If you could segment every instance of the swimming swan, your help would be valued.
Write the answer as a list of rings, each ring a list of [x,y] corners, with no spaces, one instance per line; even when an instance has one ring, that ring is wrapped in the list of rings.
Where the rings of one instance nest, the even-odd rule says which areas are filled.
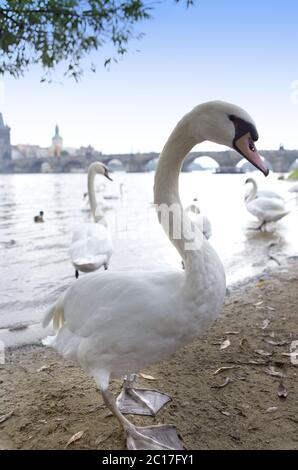
[[[79,271],[84,272],[92,272],[103,266],[105,270],[108,269],[109,260],[112,253],[112,243],[105,219],[101,207],[97,205],[94,187],[94,182],[96,173],[101,174],[108,178],[110,178],[106,167],[98,161],[91,164],[88,170],[88,192],[91,211],[95,223],[83,223],[77,227],[73,234],[71,245],[69,249],[70,258],[75,268],[75,277],[79,278]]]

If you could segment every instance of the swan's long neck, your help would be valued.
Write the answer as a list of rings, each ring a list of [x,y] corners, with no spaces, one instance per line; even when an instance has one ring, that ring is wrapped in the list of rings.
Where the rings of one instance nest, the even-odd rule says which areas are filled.
[[[97,222],[103,223],[104,221],[104,217],[98,210],[96,197],[95,190],[95,180],[96,172],[97,174],[96,168],[92,167],[91,168],[88,173],[88,193],[91,211],[94,221]]]
[[[158,211],[159,219],[170,240],[176,248],[186,264],[190,264],[191,260],[200,250],[203,234],[197,233],[199,239],[195,241],[196,245],[193,245],[191,250],[189,243],[194,237],[194,226],[191,222],[187,214],[182,207],[179,195],[179,176],[182,164],[186,156],[194,145],[204,140],[203,135],[201,139],[195,139],[191,136],[189,122],[190,117],[188,114],[179,122],[169,138],[160,156],[155,176],[154,193],[154,202]],[[162,208],[170,208],[173,216],[168,219],[164,215]],[[175,229],[180,229],[181,235],[178,232],[174,237],[173,228],[173,219],[175,222]]]
[[[248,180],[252,183],[252,187],[248,197],[247,202],[253,201],[252,200],[256,197],[258,189],[257,184],[255,181],[255,180],[252,179]]]

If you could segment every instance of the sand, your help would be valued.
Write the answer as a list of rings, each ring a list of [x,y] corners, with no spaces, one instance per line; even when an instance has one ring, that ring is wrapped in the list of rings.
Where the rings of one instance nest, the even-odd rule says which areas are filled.
[[[171,395],[173,400],[162,409],[155,418],[150,417],[130,416],[133,422],[144,425],[163,423],[175,424],[184,444],[187,449],[298,449],[298,386],[297,381],[298,365],[293,364],[289,355],[291,342],[298,339],[297,317],[298,313],[298,264],[295,258],[287,265],[264,273],[261,279],[254,279],[230,291],[226,299],[223,313],[206,335],[183,349],[169,360],[144,371],[156,380],[139,379],[142,385],[159,389]],[[115,419],[106,408],[92,378],[88,377],[79,367],[66,361],[50,349],[39,345],[31,345],[6,351],[6,363],[0,366],[0,448],[31,449],[64,449],[69,439],[77,432],[84,431],[82,437],[69,445],[68,449],[125,449],[124,436]],[[118,394],[121,384],[116,381],[111,389]],[[231,344],[224,349],[220,348],[226,340]],[[272,370],[285,377],[271,376]],[[220,367],[230,367],[225,370],[215,373]],[[287,396],[279,398],[278,391]]]

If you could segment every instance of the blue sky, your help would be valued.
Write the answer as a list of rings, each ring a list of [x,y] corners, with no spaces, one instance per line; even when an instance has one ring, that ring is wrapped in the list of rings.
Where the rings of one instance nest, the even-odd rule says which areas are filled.
[[[96,75],[87,70],[79,83],[69,80],[59,83],[48,84],[39,82],[41,71],[37,66],[22,78],[17,80],[6,76],[3,80],[4,91],[1,98],[0,109],[11,128],[12,144],[28,143],[49,146],[57,121],[66,146],[92,145],[105,153],[148,151],[160,151],[175,123],[196,104],[212,99],[227,100],[244,107],[256,121],[260,136],[259,148],[277,148],[282,141],[286,148],[298,148],[298,99],[293,101],[291,83],[298,79],[298,3],[291,0],[251,0],[247,3],[236,0],[197,0],[196,5],[187,9],[168,0],[156,6],[152,20],[139,25],[138,29],[146,34],[142,40],[130,43],[130,52],[117,64],[106,70],[103,66],[103,60],[108,54],[108,49],[102,50],[91,58],[98,64]],[[202,149],[214,148],[213,144],[203,143]]]

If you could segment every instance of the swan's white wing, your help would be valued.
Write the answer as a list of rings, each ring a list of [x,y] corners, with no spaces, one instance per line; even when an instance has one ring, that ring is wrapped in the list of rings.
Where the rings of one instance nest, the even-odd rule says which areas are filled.
[[[270,211],[283,211],[285,210],[285,206],[283,202],[281,200],[272,198],[261,197],[256,199],[255,199],[248,203],[247,206],[263,212]]]
[[[262,197],[269,198],[273,198],[283,200],[283,197],[277,193],[273,191],[269,190],[259,190],[257,193],[257,198],[264,198]]]
[[[206,330],[218,315],[221,308],[225,291],[225,282],[223,268],[211,246],[206,242],[204,253],[209,262],[201,279],[196,279],[196,295],[189,297],[189,290],[183,297],[185,274],[178,271],[174,273],[162,272],[97,272],[81,278],[72,284],[47,313],[44,322],[45,326],[52,318],[57,324],[64,323],[57,336],[55,347],[66,356],[85,364],[88,369],[103,369],[113,371],[114,375],[129,371],[136,371],[173,353],[178,348]],[[198,300],[198,288],[201,293]],[[189,288],[192,293],[191,284]]]
[[[278,220],[287,215],[289,212],[286,208],[284,203],[280,199],[266,198],[258,198],[253,200],[246,205],[249,212],[250,212],[260,220],[268,222],[273,222]]]

